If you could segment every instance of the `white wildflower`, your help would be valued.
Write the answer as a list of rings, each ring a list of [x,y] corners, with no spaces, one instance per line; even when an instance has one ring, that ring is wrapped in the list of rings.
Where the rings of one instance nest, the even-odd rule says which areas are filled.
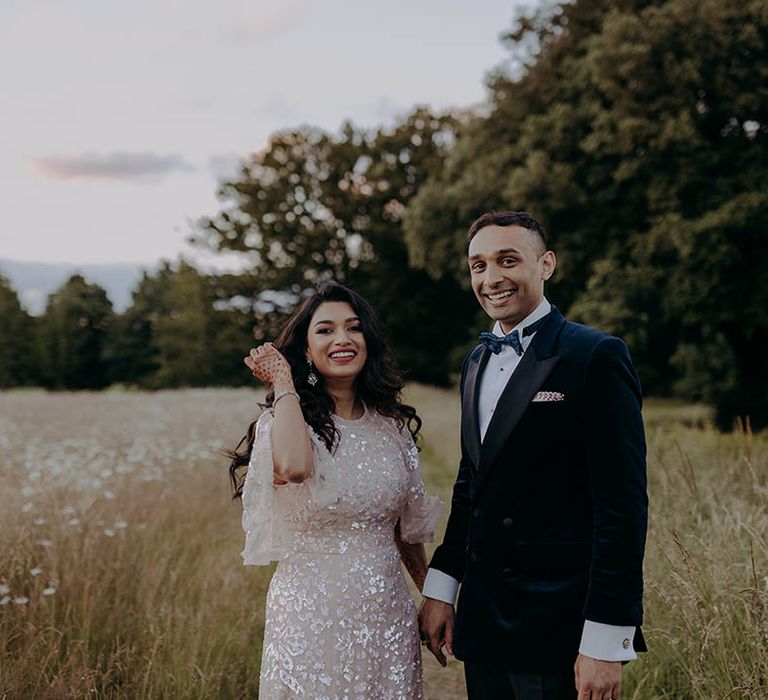
[[[11,598],[7,595],[0,598],[0,605],[7,605],[11,600]]]
[[[34,507],[32,503],[30,502],[26,502],[22,507],[22,512],[27,513],[32,511]]]
[[[49,596],[53,595],[57,591],[55,587],[50,586],[43,589],[42,594],[44,596]]]
[[[111,528],[106,528],[103,530],[103,534],[109,537],[111,537],[115,535],[115,531]]]
[[[35,525],[40,526],[46,524],[46,519],[41,517],[38,517],[34,522]]]
[[[13,599],[13,603],[17,605],[26,605],[29,601],[30,600],[26,597],[24,596],[20,596]]]
[[[124,520],[118,520],[114,523],[114,527],[117,529],[124,529],[128,527],[128,523]]]
[[[10,591],[10,587],[6,585],[2,584],[0,584],[0,595],[5,595],[9,593]]]
[[[33,576],[37,576],[42,573],[43,569],[39,567],[35,567],[31,569],[30,570],[30,574]]]

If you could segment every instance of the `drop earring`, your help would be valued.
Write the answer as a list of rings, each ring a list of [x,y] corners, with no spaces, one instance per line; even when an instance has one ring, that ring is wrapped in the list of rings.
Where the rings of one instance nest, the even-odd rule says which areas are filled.
[[[309,369],[308,375],[307,377],[307,381],[309,385],[314,387],[318,382],[318,377],[315,372],[314,367],[311,360],[307,358],[307,362]]]

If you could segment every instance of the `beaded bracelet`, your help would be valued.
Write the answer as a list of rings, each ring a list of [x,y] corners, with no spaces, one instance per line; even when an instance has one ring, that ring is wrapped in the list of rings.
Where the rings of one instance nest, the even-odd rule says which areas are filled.
[[[300,398],[298,394],[295,390],[282,390],[276,394],[273,400],[273,408],[279,400],[284,397],[290,395],[295,396],[300,402]]]

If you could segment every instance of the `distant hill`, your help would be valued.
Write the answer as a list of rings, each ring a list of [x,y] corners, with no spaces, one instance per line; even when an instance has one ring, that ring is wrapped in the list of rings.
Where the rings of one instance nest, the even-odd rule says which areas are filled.
[[[98,284],[105,288],[116,311],[121,311],[131,304],[131,293],[140,279],[144,269],[154,273],[156,266],[135,264],[83,264],[19,262],[0,258],[0,274],[6,276],[17,293],[23,306],[33,315],[40,315],[45,307],[48,295],[60,287],[72,274],[79,273],[89,282]]]

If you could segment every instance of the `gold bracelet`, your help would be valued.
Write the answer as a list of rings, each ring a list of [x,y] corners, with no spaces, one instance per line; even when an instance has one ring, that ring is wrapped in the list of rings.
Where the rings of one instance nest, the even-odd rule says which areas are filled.
[[[296,397],[299,402],[300,398],[298,394],[295,390],[282,390],[276,394],[273,400],[273,408],[279,400],[285,396],[292,395]]]

